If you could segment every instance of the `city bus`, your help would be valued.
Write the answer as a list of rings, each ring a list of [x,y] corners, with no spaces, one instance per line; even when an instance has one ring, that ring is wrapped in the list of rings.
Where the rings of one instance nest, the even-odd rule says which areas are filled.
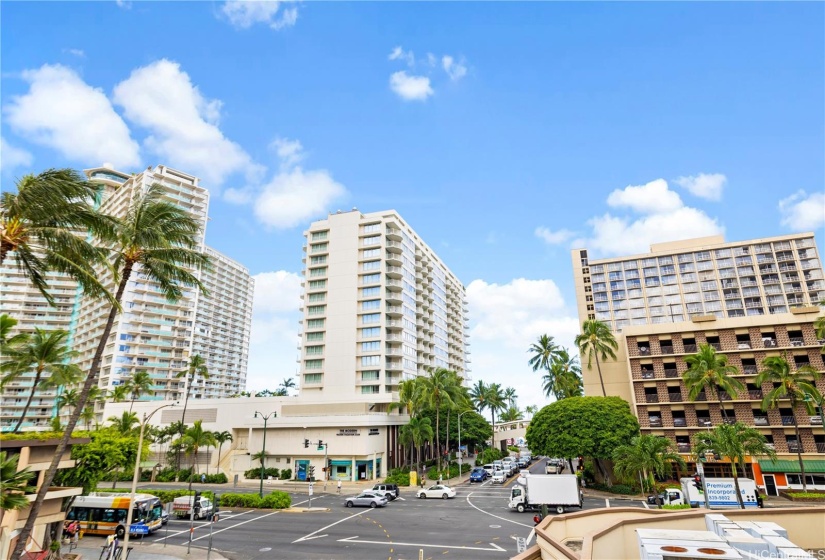
[[[77,496],[72,503],[67,513],[66,519],[72,521],[77,520],[80,524],[80,528],[85,534],[108,535],[115,534],[119,539],[125,536],[125,529],[130,499],[129,494],[99,492],[84,496]],[[162,505],[160,499],[152,495],[146,494],[136,494],[130,535],[141,535],[153,533],[162,526]]]

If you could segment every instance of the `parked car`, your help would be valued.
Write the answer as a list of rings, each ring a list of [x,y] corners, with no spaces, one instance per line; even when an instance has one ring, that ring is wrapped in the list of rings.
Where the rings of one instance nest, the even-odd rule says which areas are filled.
[[[168,523],[169,519],[169,515],[168,511],[162,509],[161,518],[162,525],[166,525]]]
[[[493,484],[497,483],[502,484],[504,483],[506,479],[506,475],[503,470],[496,470],[493,475],[491,480]]]
[[[487,473],[488,477],[492,477],[496,469],[495,468],[493,464],[487,464],[482,467]]]
[[[446,499],[455,497],[456,493],[455,490],[445,485],[437,484],[425,489],[418,490],[417,496],[422,499],[427,498],[439,498]]]
[[[505,469],[509,468],[511,472],[511,475],[519,472],[519,467],[516,459],[508,457],[504,459]]]
[[[522,457],[517,460],[517,464],[521,470],[528,467],[529,463],[527,459]]]
[[[347,498],[344,503],[349,508],[357,506],[374,508],[379,507],[383,507],[387,505],[388,501],[385,495],[369,490],[362,492],[356,496]]]
[[[471,473],[469,479],[470,483],[477,482],[482,482],[488,478],[489,476],[486,470],[480,467],[476,467]]]
[[[384,483],[380,483],[373,486],[372,490],[375,492],[380,493],[386,496],[391,502],[400,496],[400,492],[399,487],[395,484]]]

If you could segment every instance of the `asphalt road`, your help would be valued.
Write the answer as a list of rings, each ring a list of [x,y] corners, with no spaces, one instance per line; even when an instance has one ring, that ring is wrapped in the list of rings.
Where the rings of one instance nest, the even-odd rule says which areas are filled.
[[[230,508],[222,510],[220,521],[212,526],[213,547],[231,560],[284,559],[417,559],[422,549],[424,558],[491,559],[510,558],[517,553],[516,536],[532,540],[533,514],[512,512],[507,506],[513,477],[505,485],[479,484],[456,485],[457,497],[449,500],[416,498],[412,489],[402,489],[402,496],[384,508],[345,508],[342,497],[335,494],[319,494],[313,497],[312,507],[329,508],[329,511],[297,513]],[[185,546],[188,541],[189,521],[172,519],[162,530],[145,540]],[[206,548],[209,541],[209,523],[195,522],[192,546]],[[585,509],[605,507],[605,500],[585,498]],[[307,506],[307,494],[292,493],[294,506]],[[543,473],[543,462],[535,462],[530,471]],[[640,503],[623,502],[608,504],[645,507]]]

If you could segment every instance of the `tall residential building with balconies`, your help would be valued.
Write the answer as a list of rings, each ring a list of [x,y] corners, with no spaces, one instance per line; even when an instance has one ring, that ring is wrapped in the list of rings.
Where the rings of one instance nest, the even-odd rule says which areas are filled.
[[[104,355],[100,373],[100,387],[109,390],[128,381],[136,371],[147,371],[154,380],[150,393],[140,396],[141,400],[177,399],[183,396],[187,380],[176,376],[186,369],[190,355],[199,354],[205,359],[210,373],[210,380],[196,378],[190,396],[195,399],[231,396],[245,390],[254,283],[245,267],[203,244],[202,235],[198,244],[212,258],[214,269],[199,274],[209,293],[205,296],[190,288],[184,288],[184,297],[174,303],[169,302],[139,268],[134,270],[123,296],[123,313],[117,316]],[[110,305],[105,301],[84,298],[75,281],[58,274],[49,275],[50,290],[57,304],[52,308],[9,259],[0,271],[0,313],[7,313],[19,320],[15,332],[32,332],[35,328],[68,330],[71,348],[81,353],[78,363],[84,370],[88,369],[104,327]],[[199,220],[203,231],[207,222],[208,191],[200,186],[198,178],[158,165],[134,176],[105,167],[85,170],[89,180],[101,184],[100,203],[102,211],[121,217],[125,215],[132,197],[155,183],[164,185],[166,199],[184,208]],[[0,429],[7,430],[16,424],[32,386],[31,375],[25,375],[3,387],[0,411]],[[45,387],[36,393],[23,424],[23,428],[45,428],[57,411],[56,398],[61,388]],[[101,270],[101,279],[113,293],[116,287],[110,273]]]
[[[200,294],[197,302],[192,355],[199,355],[206,360],[210,378],[206,380],[199,379],[191,398],[207,398],[224,397],[237,394],[245,389],[251,326],[254,282],[247,268],[213,249],[204,247],[212,262],[212,269],[202,273],[201,280],[208,291],[207,295]]]
[[[306,232],[302,330],[300,350],[300,383],[302,395],[323,394],[329,399],[333,396],[370,395],[370,399],[388,402],[402,380],[426,374],[430,368],[442,367],[455,371],[468,381],[467,312],[464,286],[409,225],[393,210],[363,214],[355,210],[330,214],[327,219],[314,222]]]
[[[787,403],[767,412],[761,410],[761,400],[772,384],[756,385],[755,379],[766,357],[783,355],[794,369],[806,365],[825,373],[822,350],[825,340],[817,339],[814,323],[823,313],[817,304],[825,298],[825,281],[812,232],[778,237],[726,243],[720,236],[653,245],[649,254],[593,260],[584,248],[572,251],[579,320],[595,319],[608,323],[619,344],[616,361],[601,362],[601,373],[607,394],[627,399],[645,433],[668,437],[690,463],[692,435],[725,421],[739,421],[757,427],[774,447],[781,461],[754,460],[748,464],[745,472],[774,495],[778,488],[802,488],[796,454],[797,450],[809,459],[825,453],[825,434],[822,414],[810,415],[803,405],[794,410]],[[730,399],[725,396],[721,407],[712,395],[702,394],[691,403],[682,376],[687,369],[686,359],[705,343],[713,347],[737,368],[744,390]],[[585,395],[601,395],[600,373],[595,366],[584,370]],[[711,477],[729,474],[729,463],[712,461],[704,466]],[[825,489],[825,478],[811,467],[809,483]],[[820,391],[825,391],[825,377],[816,382]],[[794,422],[800,426],[800,439],[795,435]]]

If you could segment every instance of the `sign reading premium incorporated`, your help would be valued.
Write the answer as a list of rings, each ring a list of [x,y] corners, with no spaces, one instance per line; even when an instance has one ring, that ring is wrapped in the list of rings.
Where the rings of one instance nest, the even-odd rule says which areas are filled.
[[[360,436],[360,430],[356,428],[347,428],[345,429],[343,428],[338,430],[337,436]]]

